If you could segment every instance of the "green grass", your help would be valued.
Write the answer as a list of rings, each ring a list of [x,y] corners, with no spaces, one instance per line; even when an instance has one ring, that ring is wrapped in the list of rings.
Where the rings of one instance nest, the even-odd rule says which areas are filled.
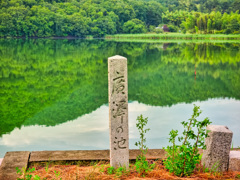
[[[104,37],[107,39],[146,39],[165,40],[177,40],[181,39],[186,40],[240,40],[240,34],[228,34],[230,35],[224,34],[190,34],[172,33],[163,33],[161,34],[125,34],[107,35]]]
[[[240,40],[228,40],[216,39],[212,40],[208,39],[138,39],[130,38],[132,39],[124,38],[107,38],[106,41],[123,42],[129,42],[146,43],[240,43]]]

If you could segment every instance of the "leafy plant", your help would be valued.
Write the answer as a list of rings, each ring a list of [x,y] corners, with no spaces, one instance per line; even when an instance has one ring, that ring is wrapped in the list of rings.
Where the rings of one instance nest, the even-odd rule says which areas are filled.
[[[146,140],[145,135],[150,129],[145,129],[146,124],[147,126],[148,118],[143,118],[143,116],[141,115],[137,117],[137,121],[136,126],[138,128],[140,135],[140,141],[136,142],[135,145],[139,147],[141,154],[137,157],[135,165],[136,170],[140,175],[145,176],[145,174],[149,171],[150,171],[154,168],[155,164],[149,164],[147,160],[146,159],[146,154],[148,150],[148,148],[145,144]]]
[[[115,168],[111,166],[112,167],[108,167],[107,170],[107,174],[112,175],[113,174],[117,175],[115,176],[118,177],[118,178],[122,176],[123,175],[125,175],[129,173],[127,172],[131,172],[125,168],[127,167],[118,167],[116,170]]]
[[[115,168],[111,166],[112,167],[110,167],[107,169],[107,173],[110,175],[114,173],[115,169]]]
[[[36,175],[35,177],[34,175],[34,180],[41,180],[40,176]]]
[[[184,121],[180,123],[184,126],[183,136],[178,137],[178,141],[183,143],[181,144],[183,145],[176,145],[176,140],[175,140],[178,135],[178,131],[176,130],[171,130],[169,134],[170,135],[169,142],[172,143],[172,146],[167,146],[166,150],[167,154],[167,158],[164,162],[165,167],[172,173],[180,177],[185,176],[191,175],[196,167],[197,166],[195,165],[200,163],[200,155],[198,152],[198,148],[206,149],[206,146],[204,144],[204,139],[208,136],[208,132],[205,128],[211,123],[208,118],[206,118],[202,121],[198,121],[196,118],[200,115],[202,111],[201,111],[199,106],[194,105],[193,112],[193,113],[191,117],[188,121]],[[194,128],[198,131],[195,133],[193,129]]]
[[[57,178],[60,176],[61,172],[57,172],[55,169],[54,173]]]
[[[116,175],[117,177],[121,177],[122,175],[127,173],[126,167],[120,167],[116,169]]]
[[[46,164],[45,171],[48,172],[50,163],[51,162],[47,162]]]
[[[18,180],[31,180],[32,178],[33,177],[34,179],[35,180],[41,179],[40,178],[37,174],[37,176],[32,177],[34,176],[29,173],[31,173],[35,171],[35,168],[29,169],[26,171],[26,168],[24,167],[21,169],[20,169],[17,167],[16,166],[17,174],[18,174],[22,176],[23,174],[23,178],[18,178]]]
[[[21,169],[18,168],[20,167],[16,167],[17,174],[22,175],[23,173],[24,171],[25,173],[25,168],[24,167]]]

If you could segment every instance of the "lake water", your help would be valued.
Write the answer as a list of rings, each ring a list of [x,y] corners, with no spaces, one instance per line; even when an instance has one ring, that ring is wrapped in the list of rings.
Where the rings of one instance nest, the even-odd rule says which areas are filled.
[[[108,112],[108,81],[107,58],[117,54],[128,58],[129,103],[129,121],[130,149],[137,149],[134,145],[139,136],[135,126],[137,117],[141,114],[149,119],[148,126],[151,130],[147,134],[147,147],[152,148],[161,148],[168,145],[168,135],[171,129],[177,129],[182,132],[181,122],[190,118],[194,104],[200,106],[203,112],[199,119],[209,118],[213,125],[227,125],[233,132],[233,147],[240,147],[240,43],[206,43],[202,42],[192,43],[185,43],[181,42],[173,43],[117,42],[101,40],[55,40],[43,39],[19,40],[0,40],[0,159],[8,151],[15,151],[26,150],[30,151],[43,150],[86,150],[109,149]]]

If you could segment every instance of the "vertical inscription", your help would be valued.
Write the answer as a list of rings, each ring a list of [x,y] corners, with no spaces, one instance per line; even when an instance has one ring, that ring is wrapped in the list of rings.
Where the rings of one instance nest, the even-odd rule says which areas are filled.
[[[129,146],[128,123],[128,101],[127,66],[127,59],[118,55],[108,58],[108,77],[109,99],[109,118],[110,140],[110,165],[116,168],[120,166],[125,166],[127,169],[129,166]]]

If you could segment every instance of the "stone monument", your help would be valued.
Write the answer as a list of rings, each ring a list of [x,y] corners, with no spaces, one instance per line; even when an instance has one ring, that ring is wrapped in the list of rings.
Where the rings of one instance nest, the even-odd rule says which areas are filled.
[[[109,105],[109,118],[110,140],[110,165],[116,168],[120,166],[128,168],[129,166],[129,144],[128,121],[128,91],[127,68],[127,58],[117,55],[108,58],[108,83]]]
[[[210,131],[208,135],[210,136],[205,139],[206,148],[207,149],[203,151],[202,162],[201,160],[202,165],[203,165],[210,170],[213,170],[221,172],[226,171],[228,170],[229,156],[232,139],[233,133],[228,128],[228,127],[220,125],[210,125],[205,129],[210,130]]]

